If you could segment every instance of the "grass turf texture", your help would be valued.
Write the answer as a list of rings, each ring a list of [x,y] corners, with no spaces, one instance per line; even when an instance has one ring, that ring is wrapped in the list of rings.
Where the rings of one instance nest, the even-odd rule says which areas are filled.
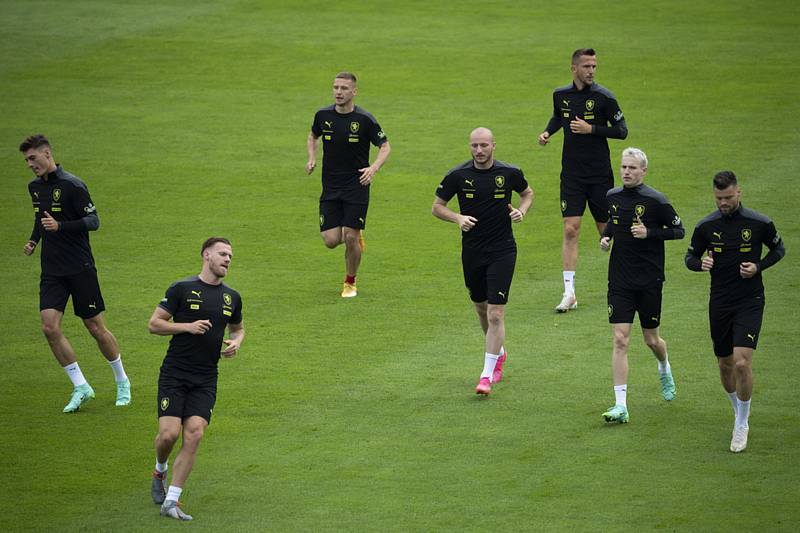
[[[798,173],[797,6],[792,2],[582,2],[524,7],[512,2],[425,3],[231,2],[4,2],[0,3],[0,100],[2,104],[0,171],[6,192],[1,198],[4,305],[0,460],[6,492],[0,503],[0,530],[156,530],[173,528],[149,501],[156,381],[167,339],[147,335],[145,323],[170,281],[199,271],[198,245],[211,234],[232,238],[235,257],[228,281],[244,295],[247,338],[238,358],[222,362],[218,403],[183,500],[197,530],[792,530],[797,519],[798,405],[795,380],[798,228],[794,179]],[[561,132],[546,149],[534,145],[549,116],[551,90],[569,81],[570,51],[586,44],[598,48],[598,82],[614,90],[628,119],[630,137],[610,144],[615,167],[624,146],[641,146],[651,159],[647,183],[667,193],[688,229],[713,208],[709,179],[719,168],[733,168],[741,177],[746,205],[771,215],[784,238],[789,256],[766,275],[768,305],[754,366],[756,379],[749,449],[736,457],[727,451],[733,418],[719,382],[707,332],[707,276],[686,271],[681,260],[689,239],[668,243],[663,335],[668,343],[679,396],[670,404],[661,401],[655,363],[635,331],[630,350],[630,425],[606,428],[599,415],[613,402],[605,295],[606,261],[588,224],[582,237],[577,283],[580,309],[563,317],[551,313],[561,294],[558,184]],[[133,406],[114,409],[112,374],[78,320],[68,312],[63,326],[98,397],[74,417],[60,414],[71,389],[40,334],[37,310],[38,260],[20,254],[32,223],[26,169],[16,148],[23,136],[40,131],[50,135],[58,161],[87,182],[103,223],[91,239],[108,308],[106,320],[120,342],[133,387]],[[434,189],[447,169],[468,158],[467,133],[480,124],[495,129],[498,158],[521,165],[537,194],[533,212],[515,229],[520,252],[507,318],[508,377],[485,402],[472,393],[482,362],[482,337],[461,281],[458,230],[429,216]],[[360,76],[358,104],[375,113],[392,143],[393,154],[373,186],[359,298],[341,301],[342,251],[328,252],[316,234],[319,174],[304,176],[305,140],[315,109],[330,103],[331,76],[343,68]]]

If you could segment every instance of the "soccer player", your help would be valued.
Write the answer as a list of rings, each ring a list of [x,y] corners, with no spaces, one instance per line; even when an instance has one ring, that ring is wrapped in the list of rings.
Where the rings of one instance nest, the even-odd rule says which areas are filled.
[[[555,309],[559,314],[577,308],[574,281],[578,258],[578,243],[582,218],[587,202],[595,221],[598,232],[602,234],[607,219],[606,202],[606,192],[613,187],[614,178],[610,160],[607,138],[626,139],[628,132],[626,124],[616,98],[607,88],[595,83],[594,78],[597,65],[595,51],[588,47],[573,52],[571,66],[573,81],[570,85],[556,89],[553,94],[553,114],[544,131],[538,137],[539,145],[546,146],[552,135],[563,127],[564,133],[560,187],[560,203],[563,220],[562,258],[564,291],[560,302]]]
[[[462,265],[465,284],[474,303],[485,338],[484,366],[476,390],[477,394],[488,395],[491,391],[491,384],[500,382],[507,355],[503,346],[505,338],[504,315],[516,261],[516,244],[512,231],[512,222],[520,223],[531,206],[534,195],[521,170],[517,167],[494,159],[495,140],[490,129],[480,127],[471,132],[469,140],[472,159],[450,170],[436,190],[432,211],[433,215],[442,220],[455,223],[462,231]],[[457,194],[460,212],[456,213],[447,206],[450,199]],[[520,197],[518,209],[511,205],[512,191],[516,191]]]
[[[681,239],[686,235],[680,219],[664,194],[644,184],[649,163],[646,154],[638,148],[627,148],[622,152],[621,173],[623,185],[607,192],[607,210],[609,218],[600,241],[602,251],[611,250],[608,272],[608,314],[613,336],[612,369],[614,386],[615,404],[602,415],[607,422],[627,423],[629,419],[627,404],[628,350],[634,315],[638,313],[645,343],[657,359],[663,399],[667,401],[674,399],[676,390],[669,362],[666,342],[660,335],[662,288],[664,280],[665,240]]]
[[[232,359],[240,348],[245,334],[242,317],[242,301],[239,293],[223,283],[232,259],[232,249],[229,241],[221,236],[206,239],[201,248],[203,263],[200,274],[172,283],[150,318],[148,331],[157,335],[173,335],[160,370],[158,388],[158,433],[155,440],[156,461],[151,490],[154,502],[161,505],[160,515],[181,520],[192,520],[178,507],[178,501],[193,466],[198,446],[209,423],[216,398],[219,355]],[[182,446],[175,460],[171,482],[166,492],[164,486],[167,476],[168,458],[182,430]],[[226,326],[229,332],[229,339],[224,339]]]
[[[747,447],[750,408],[753,387],[752,366],[753,353],[756,348],[761,327],[765,302],[762,271],[777,263],[785,254],[784,245],[772,221],[766,216],[740,205],[741,191],[735,174],[731,171],[721,171],[713,177],[713,190],[718,210],[705,217],[695,227],[684,261],[690,270],[710,272],[711,286],[709,305],[709,320],[714,352],[718,361],[721,383],[731,402],[735,416],[730,451],[736,453],[743,451]],[[770,249],[762,259],[762,245]]]
[[[36,176],[27,186],[33,203],[34,217],[33,231],[23,249],[24,254],[30,257],[41,240],[41,270],[39,304],[43,332],[56,359],[63,368],[74,387],[69,401],[63,409],[65,413],[77,412],[84,403],[95,397],[95,393],[80,369],[74,350],[62,331],[61,324],[67,302],[71,296],[75,315],[79,316],[111,367],[116,381],[116,406],[128,406],[131,401],[131,386],[123,366],[117,340],[105,324],[103,313],[105,309],[89,240],[89,231],[96,231],[100,224],[97,212],[84,182],[55,163],[50,143],[44,135],[38,134],[27,137],[19,146],[28,166]]]
[[[341,295],[346,298],[357,297],[356,277],[364,248],[363,232],[367,214],[370,187],[375,175],[390,155],[390,145],[380,125],[370,113],[354,104],[353,100],[357,93],[357,77],[349,72],[342,72],[336,75],[333,84],[334,104],[320,109],[315,115],[307,141],[308,161],[305,168],[308,175],[315,169],[319,138],[322,138],[323,148],[322,188],[319,217],[321,236],[326,246],[331,249],[345,243],[345,266],[346,274]],[[370,143],[380,148],[373,164],[369,164]]]

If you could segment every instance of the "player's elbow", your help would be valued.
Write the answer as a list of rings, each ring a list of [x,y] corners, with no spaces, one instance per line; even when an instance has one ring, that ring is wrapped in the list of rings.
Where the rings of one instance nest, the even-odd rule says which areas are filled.
[[[623,123],[619,125],[619,139],[622,140],[626,139],[628,135],[628,131],[627,127],[625,123]]]
[[[154,334],[160,334],[161,330],[158,323],[157,319],[153,318],[151,318],[148,323],[148,329],[149,333]]]

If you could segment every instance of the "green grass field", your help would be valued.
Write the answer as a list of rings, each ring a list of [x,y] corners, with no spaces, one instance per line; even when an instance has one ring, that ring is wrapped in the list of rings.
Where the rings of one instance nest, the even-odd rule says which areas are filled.
[[[247,337],[238,358],[222,361],[215,415],[183,497],[195,531],[793,531],[797,530],[800,424],[796,358],[799,228],[796,214],[800,101],[796,1],[523,3],[519,2],[368,2],[150,1],[2,1],[0,5],[0,174],[6,193],[0,199],[3,303],[0,432],[0,531],[155,531],[175,528],[150,501],[157,377],[168,339],[147,334],[147,320],[171,281],[199,272],[198,246],[210,234],[231,237],[235,256],[228,282],[243,294]],[[667,193],[690,231],[714,207],[709,180],[715,171],[730,167],[741,177],[744,204],[770,215],[784,238],[788,256],[765,275],[768,303],[754,369],[756,378],[749,448],[741,455],[728,453],[732,417],[718,377],[707,329],[707,278],[682,266],[688,239],[668,243],[662,334],[668,343],[679,396],[669,404],[661,401],[655,362],[636,331],[630,348],[629,425],[606,427],[599,416],[613,401],[605,295],[607,258],[587,224],[582,239],[577,285],[581,308],[563,317],[551,312],[561,293],[559,182],[561,132],[546,149],[534,143],[549,117],[551,89],[569,82],[569,53],[582,45],[598,49],[598,82],[614,90],[629,122],[629,139],[610,142],[615,167],[625,146],[642,147],[650,158],[649,184]],[[72,388],[40,333],[38,310],[39,259],[21,254],[32,224],[27,170],[16,147],[25,136],[40,131],[50,136],[59,163],[87,181],[103,225],[92,237],[111,329],[120,341],[135,400],[128,409],[115,408],[112,374],[78,319],[68,312],[63,325],[98,396],[75,416],[60,413]],[[537,195],[533,211],[515,231],[520,251],[507,316],[508,377],[486,401],[472,393],[482,364],[482,337],[461,279],[458,229],[430,216],[434,189],[449,168],[469,158],[467,134],[481,124],[495,130],[498,158],[521,165]],[[318,235],[319,174],[305,176],[305,141],[315,110],[330,103],[331,77],[344,68],[360,75],[358,103],[376,115],[391,141],[393,154],[374,184],[358,298],[341,300],[342,250],[327,251]]]

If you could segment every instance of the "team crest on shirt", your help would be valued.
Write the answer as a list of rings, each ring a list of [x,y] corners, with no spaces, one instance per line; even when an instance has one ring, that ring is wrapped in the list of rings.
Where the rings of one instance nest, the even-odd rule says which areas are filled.
[[[225,305],[230,306],[232,302],[232,298],[230,294],[226,293],[223,293],[223,300],[225,304]]]
[[[54,202],[59,202],[61,197],[61,191],[59,188],[55,188],[52,194],[52,198]]]
[[[590,99],[588,100],[587,100],[585,105],[587,111],[591,111],[594,109],[595,105],[595,101],[591,99]]]
[[[749,228],[745,228],[741,230],[741,236],[744,242],[749,242],[752,236],[752,232]]]
[[[358,132],[360,127],[360,123],[356,121],[354,121],[350,123],[350,130],[352,133],[356,133]]]
[[[634,210],[636,216],[640,217],[644,215],[645,211],[645,206],[642,204],[636,204]]]
[[[561,200],[561,205],[560,203],[561,211],[564,212],[566,210],[567,206],[567,204],[566,200]]]
[[[168,407],[170,402],[168,397],[163,397],[160,403],[160,407],[162,411],[166,411]]]
[[[495,183],[498,188],[503,188],[505,184],[505,177],[501,175],[495,177]]]

